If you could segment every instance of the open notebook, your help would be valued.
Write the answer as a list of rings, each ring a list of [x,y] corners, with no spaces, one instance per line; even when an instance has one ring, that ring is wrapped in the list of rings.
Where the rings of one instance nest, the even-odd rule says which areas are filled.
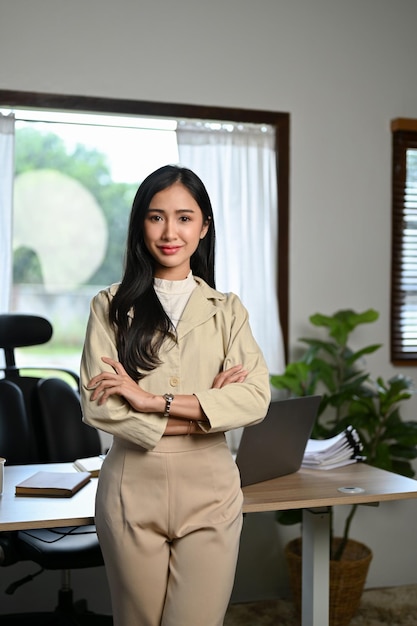
[[[240,471],[242,486],[260,482],[298,471],[301,465],[307,442],[311,434],[320,402],[321,396],[307,396],[271,402],[267,415],[261,423],[244,428],[236,458],[236,462]]]

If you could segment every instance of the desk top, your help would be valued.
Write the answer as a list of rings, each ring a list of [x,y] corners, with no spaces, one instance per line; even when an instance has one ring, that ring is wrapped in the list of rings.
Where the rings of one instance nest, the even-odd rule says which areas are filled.
[[[300,509],[348,504],[367,504],[385,501],[417,498],[417,480],[408,478],[370,466],[364,463],[357,463],[331,470],[320,470],[302,469],[295,473],[265,482],[243,487],[245,512],[274,511],[292,509]],[[340,492],[338,488],[347,488],[348,492]],[[349,489],[353,488],[359,488],[358,492]]]
[[[310,508],[348,504],[364,504],[385,501],[417,498],[417,480],[411,479],[375,468],[362,463],[358,463],[333,470],[310,470],[302,469],[290,475],[244,487],[244,512],[255,512]],[[94,523],[94,511],[97,480],[93,478],[90,482],[71,498],[15,497],[15,485],[39,470],[64,471],[75,471],[71,463],[62,464],[11,466],[5,466],[4,491],[0,498],[0,531],[77,525],[81,526]],[[359,493],[352,492],[344,493],[337,490],[341,487],[358,487],[363,490]]]
[[[76,471],[71,463],[58,463],[60,464],[9,466],[4,466],[4,486],[3,493],[0,497],[0,531],[69,526],[82,526],[94,523],[95,496],[97,485],[97,478],[92,478],[90,482],[70,498],[30,497],[15,496],[15,485],[40,470],[59,471],[67,471],[72,472]]]

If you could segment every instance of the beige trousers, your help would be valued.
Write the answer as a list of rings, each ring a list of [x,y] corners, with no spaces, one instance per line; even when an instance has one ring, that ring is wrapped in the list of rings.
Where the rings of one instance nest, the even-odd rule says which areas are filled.
[[[164,437],[152,452],[116,438],[100,473],[96,507],[96,524],[106,566],[112,601],[114,626],[222,626],[233,585],[242,523],[242,495],[238,470],[222,433],[212,435],[184,437]]]

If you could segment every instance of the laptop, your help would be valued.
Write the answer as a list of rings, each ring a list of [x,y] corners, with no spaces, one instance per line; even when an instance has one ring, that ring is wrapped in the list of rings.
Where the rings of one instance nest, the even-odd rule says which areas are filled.
[[[271,401],[267,414],[263,421],[258,424],[244,428],[236,457],[236,462],[240,471],[242,487],[296,472],[300,468],[308,440],[311,434],[316,418],[321,396],[314,396],[296,397],[284,400]]]

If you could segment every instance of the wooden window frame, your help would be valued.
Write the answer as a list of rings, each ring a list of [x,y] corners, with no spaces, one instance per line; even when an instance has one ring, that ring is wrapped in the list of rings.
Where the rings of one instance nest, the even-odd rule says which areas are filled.
[[[290,117],[289,113],[260,110],[169,103],[85,96],[55,94],[6,90],[0,90],[0,106],[33,109],[58,110],[68,112],[99,113],[139,116],[192,119],[201,119],[264,124],[274,126],[276,137],[276,152],[278,213],[277,288],[280,320],[286,359],[288,355],[289,269],[289,199]]]
[[[404,299],[404,290],[401,285],[404,269],[403,263],[404,259],[403,251],[405,241],[404,222],[407,174],[407,167],[406,158],[408,148],[417,149],[417,119],[398,118],[391,121],[392,141],[392,219],[391,246],[391,294],[390,317],[390,358],[394,366],[417,366],[417,337],[415,343],[415,350],[406,352],[403,348],[403,323],[402,310]],[[417,279],[417,270],[415,278]]]

